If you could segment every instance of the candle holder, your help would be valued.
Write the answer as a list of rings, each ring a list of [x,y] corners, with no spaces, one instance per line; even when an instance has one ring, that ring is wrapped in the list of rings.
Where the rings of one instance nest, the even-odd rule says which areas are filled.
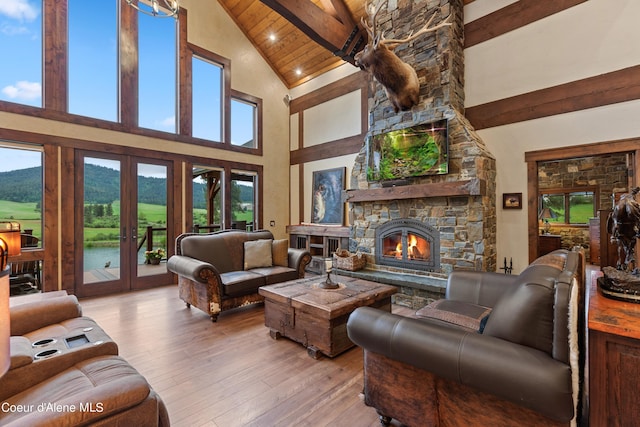
[[[327,269],[326,274],[327,272],[327,276],[325,281],[318,284],[318,287],[322,289],[337,289],[339,286],[339,284],[332,281],[330,276],[332,271],[332,269]]]

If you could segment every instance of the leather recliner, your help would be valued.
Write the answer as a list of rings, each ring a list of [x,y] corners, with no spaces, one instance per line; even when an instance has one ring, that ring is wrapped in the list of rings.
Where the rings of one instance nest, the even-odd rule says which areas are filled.
[[[375,408],[386,426],[392,418],[410,426],[468,426],[472,425],[567,426],[580,422],[582,409],[584,354],[584,256],[581,250],[572,251],[558,250],[537,259],[519,275],[514,276],[488,272],[454,272],[449,276],[444,304],[455,308],[443,315],[436,309],[426,310],[427,317],[404,317],[366,307],[356,309],[349,318],[347,326],[349,338],[364,349],[364,403]],[[471,312],[479,312],[478,306],[489,312],[484,328],[471,328],[468,321],[459,322]]]

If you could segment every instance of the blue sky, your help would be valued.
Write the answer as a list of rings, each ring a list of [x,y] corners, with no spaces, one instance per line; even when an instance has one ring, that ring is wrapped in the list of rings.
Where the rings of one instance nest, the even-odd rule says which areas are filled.
[[[118,1],[114,0],[69,0],[69,112],[117,122],[117,102],[118,72],[117,65],[118,39],[116,23]],[[10,63],[10,67],[0,67],[0,100],[38,107],[42,107],[42,0],[0,0],[0,56]],[[140,13],[139,16],[139,123],[141,127],[175,133],[176,123],[176,35],[176,19],[151,17]],[[212,103],[220,93],[202,96],[194,95],[194,123],[203,123],[212,129],[206,132],[194,128],[194,135],[217,139],[220,134],[219,120],[208,119],[200,113],[208,114],[217,111],[204,103]],[[232,117],[232,139],[243,142],[252,138],[251,117]],[[207,87],[206,82],[200,82],[199,87]]]

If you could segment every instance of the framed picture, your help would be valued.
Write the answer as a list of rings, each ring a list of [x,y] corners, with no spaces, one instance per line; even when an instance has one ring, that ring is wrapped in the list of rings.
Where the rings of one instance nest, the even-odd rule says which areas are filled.
[[[344,188],[346,167],[337,168],[313,172],[311,222],[321,224],[334,224],[343,225],[344,205],[342,201],[342,191]]]
[[[522,209],[522,193],[503,193],[503,209]]]

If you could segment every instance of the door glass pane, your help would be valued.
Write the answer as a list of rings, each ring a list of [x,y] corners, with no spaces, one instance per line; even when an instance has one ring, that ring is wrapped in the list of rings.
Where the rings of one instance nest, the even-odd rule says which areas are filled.
[[[222,142],[222,67],[202,59],[194,57],[192,59],[192,136],[218,142]]]
[[[175,133],[176,127],[176,38],[177,19],[158,19],[154,17],[139,13],[138,17],[139,27],[139,125],[146,128]]]
[[[105,281],[116,280],[120,278],[121,255],[120,241],[121,219],[120,200],[121,176],[121,161],[86,157],[84,163],[83,261],[84,283],[93,283]]]
[[[68,7],[68,54],[69,58],[68,71],[68,77],[69,112],[76,114],[117,122],[118,73],[117,1],[111,0],[69,0]]]
[[[223,203],[223,170],[209,168],[196,166],[193,170],[193,219],[194,231],[205,232],[210,232],[222,229],[222,213],[224,212]]]
[[[248,172],[236,172],[232,174],[231,187],[232,228],[253,230],[256,218],[254,214],[255,210],[256,190],[256,176]]]
[[[0,56],[5,61],[5,66],[0,67],[0,100],[40,107],[42,106],[42,12],[42,0],[17,1],[13,2],[4,0],[0,2],[6,7],[0,7]]]
[[[138,276],[145,276],[166,273],[167,228],[167,167],[162,165],[145,164],[139,163],[137,167],[137,191],[138,195],[137,206],[137,268]]]

